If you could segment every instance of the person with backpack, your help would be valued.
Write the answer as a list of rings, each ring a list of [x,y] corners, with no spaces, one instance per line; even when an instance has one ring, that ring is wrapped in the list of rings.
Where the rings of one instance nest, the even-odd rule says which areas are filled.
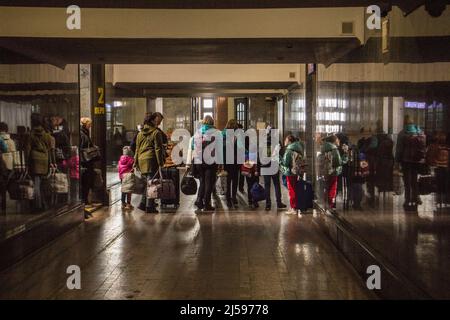
[[[237,162],[238,144],[236,137],[228,138],[228,130],[233,130],[233,133],[237,128],[237,123],[235,119],[230,119],[227,123],[225,128],[222,133],[224,140],[223,146],[224,148],[224,169],[227,173],[226,180],[226,198],[227,206],[230,208],[236,207],[238,205],[237,196],[239,173],[240,166]],[[227,161],[227,149],[233,149],[234,154],[231,162]]]
[[[418,183],[418,176],[421,166],[425,165],[426,151],[426,137],[417,125],[412,120],[408,120],[403,132],[398,135],[395,157],[396,162],[400,164],[403,175],[405,190],[405,201],[403,205],[404,209],[408,211],[412,210],[416,211],[418,205],[423,204],[419,196]]]
[[[301,165],[304,161],[305,147],[304,143],[296,139],[293,135],[290,135],[285,138],[284,144],[286,148],[283,157],[281,161],[281,168],[282,174],[286,177],[290,203],[290,210],[287,211],[286,214],[301,214],[300,209],[296,207],[298,202],[296,188],[299,177],[302,173]]]
[[[348,160],[348,149],[344,148],[342,158],[338,149],[340,142],[336,135],[331,135],[325,139],[321,149],[321,157],[320,161],[321,169],[321,174],[325,179],[325,185],[326,199],[328,207],[333,210],[336,209],[336,199],[338,183],[338,178],[342,173],[342,167]]]
[[[26,139],[25,146],[25,157],[28,171],[34,180],[35,200],[34,208],[37,210],[44,210],[47,208],[46,197],[49,196],[42,193],[41,186],[42,179],[48,175],[51,167],[53,170],[56,166],[54,154],[54,142],[52,137],[45,129],[45,125],[43,117],[40,114],[34,113],[31,116],[31,129],[29,134]]]
[[[202,121],[194,136],[191,147],[193,151],[193,174],[199,177],[200,182],[197,197],[195,204],[199,210],[208,211],[213,211],[216,209],[212,205],[212,193],[215,186],[217,167],[217,163],[208,163],[205,161],[204,152],[205,148],[214,141],[215,137],[213,136],[217,129],[214,126],[214,119],[207,114]]]
[[[135,166],[147,180],[151,179],[159,173],[165,162],[166,154],[163,144],[164,142],[162,131],[157,128],[161,123],[163,119],[162,113],[154,113],[149,115],[148,115],[144,121],[144,126],[138,135],[136,141]],[[138,208],[147,213],[158,213],[154,199],[147,199],[147,189],[145,191],[140,204]]]
[[[441,205],[445,203],[445,199],[446,195],[450,192],[449,187],[447,182],[448,178],[448,172],[450,156],[450,149],[446,142],[446,136],[444,132],[440,132],[435,135],[432,143],[429,145],[426,156],[427,163],[429,166],[434,168],[436,180],[437,190],[437,203]]]
[[[287,207],[282,201],[280,178],[279,169],[275,174],[271,175],[263,175],[264,180],[265,198],[266,203],[265,210],[270,212],[271,208],[271,184],[273,183],[274,187],[277,206],[277,209],[284,209]],[[262,165],[261,164],[261,168],[265,168],[279,166],[280,159],[279,152],[281,148],[279,141],[272,149],[271,140],[271,130],[277,130],[271,126],[266,127],[267,152],[267,156],[272,160],[268,164]]]
[[[123,153],[118,162],[118,171],[121,184],[125,174],[132,172],[134,163],[134,158],[132,150],[131,152],[131,147],[127,146],[123,146]],[[131,201],[132,193],[126,193],[122,192],[121,197],[122,209],[127,210],[131,210],[135,208],[131,205]]]

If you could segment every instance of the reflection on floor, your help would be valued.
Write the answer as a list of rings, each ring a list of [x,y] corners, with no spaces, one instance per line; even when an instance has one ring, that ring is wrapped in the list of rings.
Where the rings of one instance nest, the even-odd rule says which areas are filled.
[[[94,213],[95,217],[16,266],[0,274],[0,298],[113,299],[330,299],[367,299],[374,298],[342,256],[317,228],[312,214],[305,215],[301,218],[280,213],[248,209],[241,198],[239,210],[219,209],[216,214],[193,213],[194,197],[182,197],[182,205],[176,213],[169,210],[158,215],[146,214],[136,209],[132,212],[122,212],[120,204]],[[82,290],[68,290],[66,286],[67,277],[66,270],[69,265],[80,265]],[[223,199],[215,204],[220,206]]]
[[[450,207],[438,208],[433,195],[422,196],[423,205],[419,206],[418,212],[405,212],[402,206],[404,200],[403,196],[393,196],[387,193],[380,195],[377,207],[371,207],[366,204],[363,205],[364,210],[360,211],[351,210],[345,211],[340,204],[338,208],[338,214],[352,225],[356,233],[364,239],[370,246],[376,250],[417,286],[434,298],[450,299],[450,279],[449,275],[450,265]]]

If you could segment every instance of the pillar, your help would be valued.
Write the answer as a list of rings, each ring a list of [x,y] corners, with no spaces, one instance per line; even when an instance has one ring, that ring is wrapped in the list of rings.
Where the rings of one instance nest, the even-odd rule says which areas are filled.
[[[106,150],[107,146],[106,140],[106,118],[105,95],[105,64],[93,64],[91,67],[91,102],[92,126],[91,132],[93,143],[99,147],[102,153],[102,158],[97,165],[97,168],[101,169],[103,178],[103,186],[101,190],[98,194],[99,199],[104,205],[108,205],[109,199],[106,189],[106,166],[107,162],[106,155],[107,154]]]
[[[316,115],[318,96],[317,98],[318,93],[317,86],[318,82],[317,69],[317,64],[310,64],[305,67],[306,72],[305,77],[306,80],[305,85],[305,138],[306,145],[307,165],[307,179],[313,183],[315,183],[316,172],[315,168],[316,160]]]

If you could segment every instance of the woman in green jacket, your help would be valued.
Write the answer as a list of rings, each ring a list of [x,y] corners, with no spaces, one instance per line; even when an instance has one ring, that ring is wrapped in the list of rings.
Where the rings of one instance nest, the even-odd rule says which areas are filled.
[[[159,113],[153,113],[144,119],[144,127],[139,133],[136,139],[135,166],[147,179],[150,179],[157,174],[160,168],[164,166],[166,153],[163,145],[164,143],[163,133],[158,127],[161,123],[164,117]],[[159,213],[156,209],[154,199],[147,199],[146,190],[138,208],[149,213]]]

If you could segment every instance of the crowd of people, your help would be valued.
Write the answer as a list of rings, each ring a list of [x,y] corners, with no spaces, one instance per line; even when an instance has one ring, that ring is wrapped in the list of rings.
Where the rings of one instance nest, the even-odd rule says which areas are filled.
[[[380,193],[387,192],[402,193],[398,180],[403,179],[405,205],[405,210],[416,210],[421,203],[420,188],[428,188],[437,194],[441,202],[449,200],[445,198],[449,190],[448,159],[449,149],[445,134],[439,133],[426,144],[426,138],[421,129],[407,118],[404,129],[399,133],[397,143],[387,134],[382,131],[380,121],[375,134],[365,137],[362,129],[360,138],[353,144],[346,135],[339,133],[322,137],[320,154],[316,160],[318,164],[317,176],[324,195],[324,201],[329,210],[335,210],[337,195],[341,192],[344,209],[352,207],[357,210],[362,210],[362,203],[366,193],[368,206],[376,206],[377,200],[375,189]],[[272,208],[271,189],[273,184],[277,210],[288,208],[282,201],[281,180],[288,190],[289,200],[288,214],[301,214],[304,209],[299,206],[302,197],[311,197],[298,189],[299,182],[305,180],[306,165],[305,142],[292,135],[287,136],[283,143],[278,142],[276,146],[271,146],[271,140],[267,139],[270,163],[261,164],[258,153],[250,150],[248,136],[243,144],[234,134],[229,140],[228,135],[236,130],[242,129],[236,120],[230,119],[222,132],[223,142],[223,159],[227,160],[225,164],[211,163],[204,160],[196,161],[197,153],[202,153],[215,138],[209,136],[215,131],[214,120],[211,116],[205,116],[196,132],[200,139],[191,138],[187,160],[187,171],[199,181],[195,204],[198,209],[206,212],[215,210],[212,201],[218,179],[222,181],[227,208],[239,208],[238,193],[246,194],[249,208],[258,208],[260,201],[265,201],[265,209],[269,212]],[[162,113],[154,113],[147,116],[141,129],[130,146],[125,146],[119,161],[119,174],[122,181],[124,174],[137,170],[148,180],[157,176],[171,154],[167,149],[168,137],[159,127],[163,119]],[[138,209],[151,213],[158,213],[154,199],[148,199],[145,192]],[[262,168],[270,166],[276,160],[279,170],[273,174],[263,176]],[[122,198],[123,209],[133,209],[131,202],[131,193],[123,193]],[[245,155],[245,163],[239,163],[237,155],[242,151]],[[234,157],[227,157],[228,150],[233,150]],[[273,128],[269,126],[267,130],[267,135]],[[262,176],[263,188],[259,185]],[[430,174],[433,167],[436,174]],[[431,183],[428,176],[434,176]]]
[[[78,147],[72,145],[68,125],[65,119],[59,115],[44,116],[35,112],[31,116],[31,128],[19,128],[14,136],[10,135],[8,126],[5,122],[0,122],[0,138],[1,172],[0,176],[2,187],[0,191],[1,211],[6,212],[6,193],[8,190],[11,200],[25,201],[30,200],[29,210],[33,212],[41,212],[57,205],[65,203],[78,197]]]

